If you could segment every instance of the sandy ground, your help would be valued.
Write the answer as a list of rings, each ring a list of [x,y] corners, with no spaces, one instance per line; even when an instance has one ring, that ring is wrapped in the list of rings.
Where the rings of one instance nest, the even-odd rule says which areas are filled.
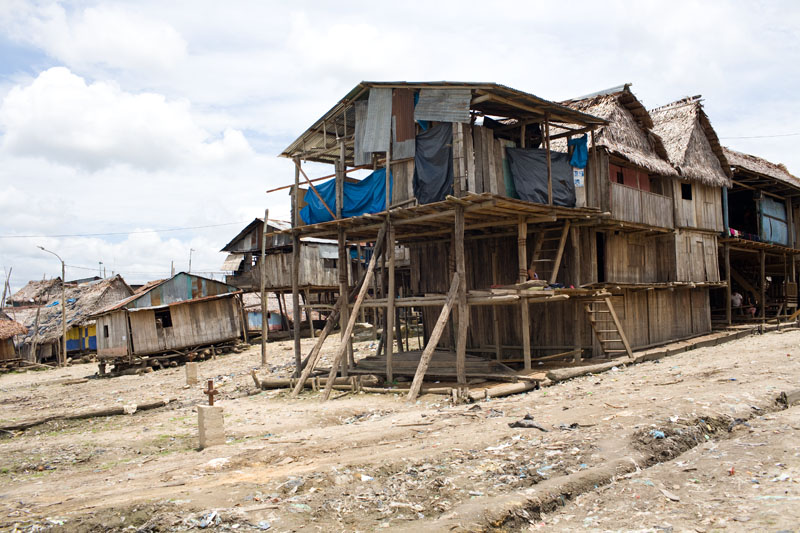
[[[334,393],[332,402],[320,403],[318,394],[310,391],[293,400],[281,391],[256,392],[249,372],[261,361],[259,347],[199,363],[200,379],[215,379],[225,413],[227,444],[197,452],[197,404],[206,401],[199,385],[187,388],[183,366],[147,374],[66,384],[64,379],[93,376],[94,364],[0,376],[0,423],[93,408],[146,403],[161,398],[176,399],[166,407],[127,415],[45,424],[14,434],[0,433],[0,527],[6,530],[165,531],[207,527],[223,530],[315,531],[442,530],[474,529],[486,511],[499,512],[511,497],[543,497],[546,487],[595,471],[621,458],[656,455],[665,461],[584,489],[560,496],[561,506],[541,513],[533,509],[496,526],[504,530],[689,531],[743,530],[776,531],[797,529],[800,519],[799,407],[779,411],[774,401],[780,392],[800,388],[800,331],[763,334],[578,379],[528,393],[469,405],[454,405],[444,396],[424,396],[410,406],[400,396]],[[287,376],[293,367],[291,341],[269,344],[269,364],[261,375]],[[508,426],[528,414],[546,431]],[[368,355],[370,342],[356,344],[358,356]],[[338,343],[332,338],[322,351],[329,356]],[[305,354],[314,341],[303,340]]]

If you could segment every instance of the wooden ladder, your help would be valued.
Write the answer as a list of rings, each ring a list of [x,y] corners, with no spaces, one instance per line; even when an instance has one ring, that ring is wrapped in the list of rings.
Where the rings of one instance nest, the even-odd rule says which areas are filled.
[[[566,221],[562,227],[555,227],[547,228],[535,235],[534,242],[534,247],[530,267],[536,272],[538,279],[554,283],[556,279],[560,265],[570,225],[569,221]]]
[[[606,298],[592,300],[585,302],[584,307],[593,330],[605,357],[610,357],[622,354],[627,354],[629,358],[633,358],[632,350],[615,311],[610,299]]]

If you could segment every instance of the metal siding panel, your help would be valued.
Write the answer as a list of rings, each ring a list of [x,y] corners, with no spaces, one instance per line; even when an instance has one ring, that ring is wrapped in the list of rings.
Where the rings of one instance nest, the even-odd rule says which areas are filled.
[[[368,100],[367,118],[365,126],[363,150],[370,152],[386,152],[389,148],[391,133],[391,117],[392,89],[388,88],[371,88]]]
[[[415,120],[429,120],[445,122],[459,122],[466,123],[470,122],[469,108],[471,99],[471,89],[420,89],[419,99],[415,108],[414,115]]]

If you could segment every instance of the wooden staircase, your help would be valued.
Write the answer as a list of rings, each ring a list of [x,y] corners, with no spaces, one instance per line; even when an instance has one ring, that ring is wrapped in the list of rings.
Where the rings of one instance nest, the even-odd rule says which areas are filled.
[[[551,283],[555,283],[560,265],[567,237],[569,233],[570,221],[565,221],[564,225],[547,228],[536,234],[534,241],[534,245],[532,257],[530,264],[530,269],[536,272],[538,279]]]
[[[625,353],[629,358],[633,357],[632,351],[610,299],[606,297],[587,301],[584,305],[589,321],[605,357],[615,357]]]

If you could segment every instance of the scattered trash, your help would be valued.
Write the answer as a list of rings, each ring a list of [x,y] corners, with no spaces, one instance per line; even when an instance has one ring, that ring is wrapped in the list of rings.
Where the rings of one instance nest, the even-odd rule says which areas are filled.
[[[361,474],[361,481],[363,482],[367,482],[374,481],[374,477],[365,474]]]
[[[735,468],[732,466],[729,470],[729,475],[732,476],[735,474]]]
[[[213,524],[214,525],[220,524],[221,520],[217,511],[211,511],[210,513],[206,514],[200,522],[199,525],[200,528],[206,528]]]
[[[649,434],[654,438],[657,439],[662,439],[666,438],[665,432],[664,432],[660,430],[651,430]]]
[[[269,530],[271,527],[271,523],[265,520],[262,520],[257,523],[256,527],[261,530]]]
[[[309,505],[301,503],[292,503],[289,509],[295,512],[309,512],[311,511],[311,507]]]
[[[528,428],[537,429],[544,432],[548,432],[549,431],[534,421],[532,416],[528,413],[523,419],[507,424],[512,428]]]
[[[660,492],[668,499],[676,502],[680,501],[680,497],[669,491],[665,489],[661,488],[659,488]]]
[[[484,493],[480,491],[469,491],[469,494],[470,496],[479,497],[484,495]]]

